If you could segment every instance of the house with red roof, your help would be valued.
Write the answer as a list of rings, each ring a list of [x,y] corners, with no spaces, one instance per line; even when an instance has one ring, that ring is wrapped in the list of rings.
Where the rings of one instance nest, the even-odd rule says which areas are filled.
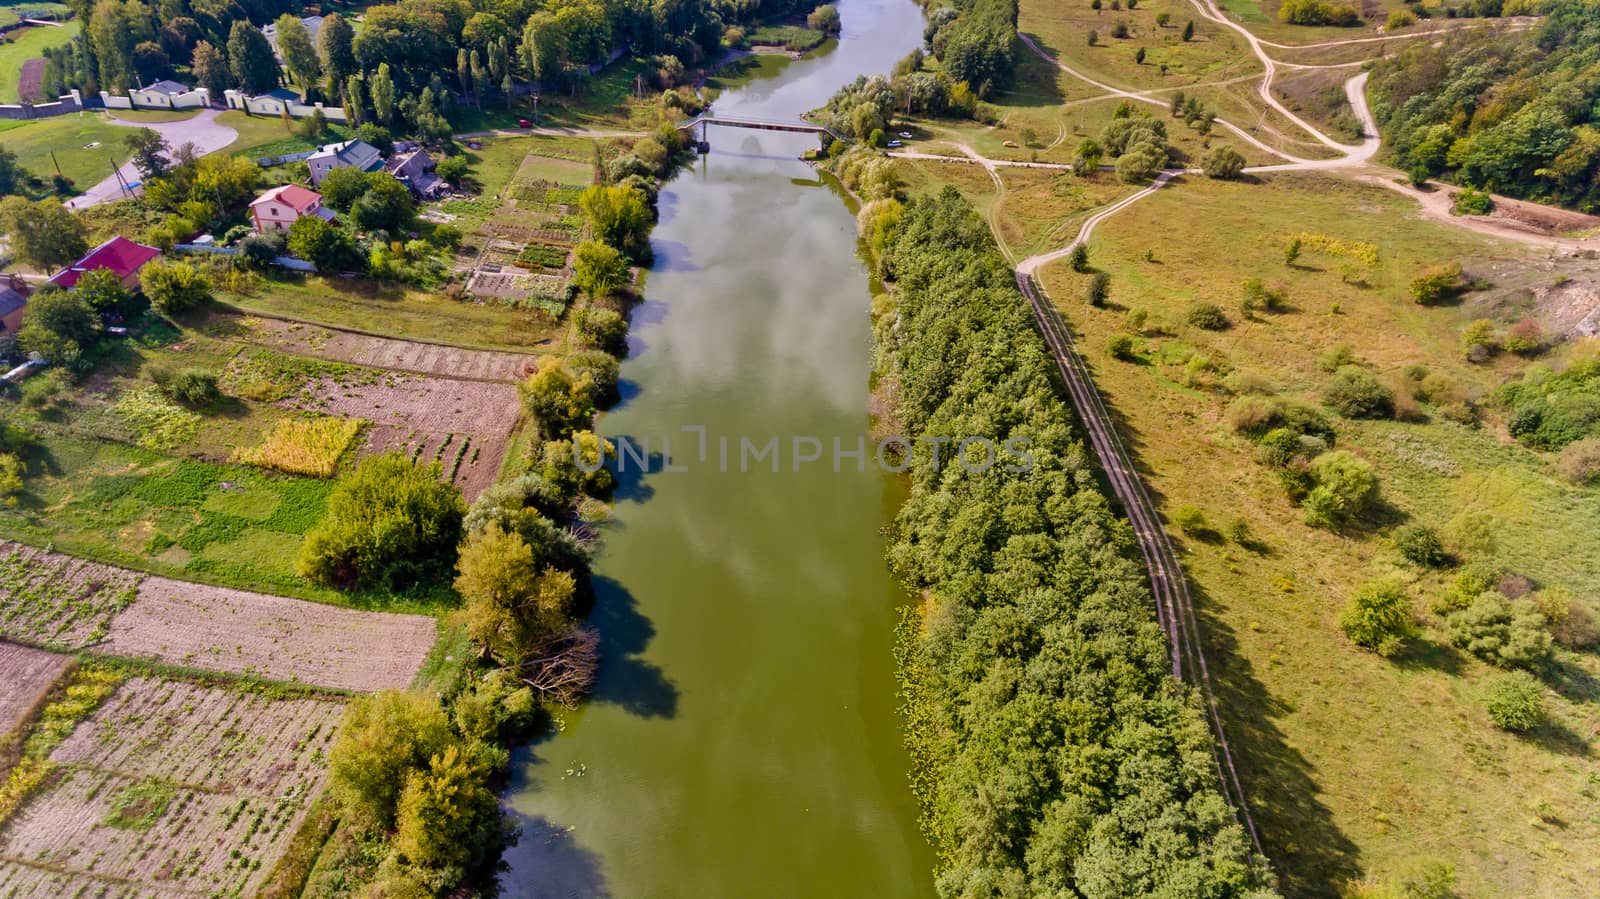
[[[257,233],[265,233],[272,230],[286,231],[300,218],[313,215],[330,222],[335,219],[335,212],[322,206],[322,195],[317,192],[296,184],[287,184],[272,189],[263,194],[249,205],[254,228]]]
[[[161,255],[160,249],[138,243],[118,235],[110,239],[95,248],[76,263],[64,269],[49,279],[48,283],[69,290],[75,287],[82,275],[91,271],[107,269],[117,274],[125,288],[137,291],[139,287],[139,271],[145,264]]]

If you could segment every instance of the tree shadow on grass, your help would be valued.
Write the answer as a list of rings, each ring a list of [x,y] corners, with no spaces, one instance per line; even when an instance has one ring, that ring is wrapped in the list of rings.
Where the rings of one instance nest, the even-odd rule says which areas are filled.
[[[1273,722],[1294,710],[1273,696],[1255,676],[1251,663],[1239,654],[1233,631],[1214,615],[1215,605],[1207,592],[1191,580],[1191,588],[1216,696],[1232,754],[1269,862],[1280,877],[1284,896],[1337,896],[1340,884],[1359,876],[1358,847],[1336,826],[1329,808],[1323,803],[1316,770]]]
[[[1464,658],[1457,650],[1445,643],[1419,639],[1410,641],[1403,650],[1391,658],[1392,663],[1403,669],[1414,670],[1434,670],[1453,677],[1460,676],[1463,669]]]

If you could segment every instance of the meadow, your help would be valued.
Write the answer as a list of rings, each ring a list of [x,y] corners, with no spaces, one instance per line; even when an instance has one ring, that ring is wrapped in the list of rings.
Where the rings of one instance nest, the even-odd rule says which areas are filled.
[[[56,174],[58,164],[60,173],[72,180],[79,192],[110,176],[114,161],[119,167],[132,156],[123,142],[128,128],[111,124],[102,114],[86,112],[52,118],[23,122],[0,132],[0,145],[17,155],[20,164],[37,176],[47,179]]]
[[[9,33],[4,43],[0,43],[0,103],[14,103],[19,101],[19,83],[24,63],[31,59],[42,58],[44,49],[66,45],[76,37],[82,26],[76,19],[65,22],[62,26],[36,26]],[[0,25],[8,17],[15,18],[15,8],[33,9],[49,7],[55,4],[19,4],[0,6]],[[64,14],[66,10],[63,6],[57,11]],[[53,96],[44,101],[55,101]]]
[[[1561,650],[1548,677],[1551,721],[1523,737],[1493,727],[1481,703],[1492,669],[1449,645],[1431,608],[1454,576],[1404,563],[1386,533],[1398,523],[1436,527],[1456,557],[1526,578],[1535,590],[1563,590],[1600,610],[1600,495],[1557,479],[1549,457],[1513,443],[1505,433],[1491,391],[1528,362],[1508,354],[1469,364],[1459,340],[1466,322],[1497,306],[1494,296],[1523,295],[1554,277],[1537,254],[1421,220],[1407,201],[1379,188],[1299,173],[1235,184],[1190,177],[1104,222],[1091,241],[1089,270],[1110,275],[1110,301],[1101,309],[1085,303],[1091,276],[1057,263],[1042,272],[1042,281],[1075,330],[1093,373],[1168,520],[1181,521],[1183,561],[1193,581],[1226,726],[1266,848],[1290,895],[1334,895],[1351,878],[1395,884],[1433,862],[1455,867],[1462,895],[1578,895],[1600,875],[1591,847],[1600,834],[1594,799],[1600,772],[1588,746],[1600,726],[1600,664],[1593,655]],[[1252,443],[1227,423],[1228,383],[1265,383],[1282,396],[1319,406],[1331,349],[1402,389],[1419,367],[1480,411],[1481,424],[1461,423],[1459,413],[1429,403],[1397,422],[1334,418],[1335,444],[1372,462],[1382,485],[1379,517],[1341,536],[1308,526]],[[1392,661],[1358,648],[1340,631],[1340,612],[1359,585],[1381,578],[1399,579],[1423,624],[1422,638]],[[1420,269],[1459,259],[1485,287],[1460,305],[1418,306],[1407,288]],[[1307,250],[1292,266],[1284,261],[1289,235],[1311,231],[1376,246],[1375,266]],[[1282,312],[1245,314],[1240,304],[1247,278],[1259,278],[1285,298]],[[1198,302],[1214,303],[1232,323],[1221,331],[1188,323]],[[1125,362],[1107,348],[1118,334],[1132,337]],[[1564,348],[1542,362],[1559,366]]]

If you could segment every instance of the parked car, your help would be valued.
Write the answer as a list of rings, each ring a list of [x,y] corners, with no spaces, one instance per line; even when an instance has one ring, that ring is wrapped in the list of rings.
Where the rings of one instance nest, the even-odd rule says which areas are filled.
[[[897,148],[903,145],[902,141],[898,140],[891,140],[886,143],[889,148]]]
[[[901,131],[898,136],[903,139],[909,139],[913,137],[912,133],[908,131]]]
[[[521,128],[532,128],[533,124],[531,121],[525,118],[519,118],[518,125]]]

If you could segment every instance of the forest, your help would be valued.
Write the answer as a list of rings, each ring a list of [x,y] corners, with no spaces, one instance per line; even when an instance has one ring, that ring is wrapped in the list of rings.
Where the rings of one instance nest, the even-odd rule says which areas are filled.
[[[938,888],[943,897],[1110,896],[1271,896],[1268,877],[1219,788],[1209,733],[1193,695],[1171,678],[1166,646],[1140,566],[1131,557],[1133,537],[1100,492],[1066,407],[1051,383],[1048,357],[1011,275],[982,219],[952,187],[939,195],[907,202],[884,245],[883,270],[896,285],[894,314],[879,316],[883,374],[897,384],[900,431],[920,442],[911,462],[912,492],[892,528],[889,556],[894,568],[929,598],[902,633],[901,668],[916,786],[930,838],[940,855]],[[985,435],[997,443],[1025,440],[1032,466],[941,465],[920,441],[938,435]]]
[[[1459,32],[1438,42],[1414,42],[1399,54],[1376,62],[1370,84],[1374,112],[1396,164],[1409,172],[1415,182],[1440,176],[1474,188],[1592,211],[1600,206],[1600,7],[1578,0],[1561,0],[1550,5],[1547,16],[1529,30],[1507,33]]]
[[[340,12],[330,12],[315,37],[299,22],[300,4],[286,0],[159,0],[72,0],[69,4],[85,28],[70,44],[48,51],[42,91],[51,96],[71,88],[119,92],[163,78],[183,77],[217,97],[232,87],[258,94],[286,84],[308,99],[343,105],[350,121],[413,125],[422,136],[436,138],[449,134],[446,120],[458,106],[510,99],[531,82],[544,90],[581,91],[598,67],[620,50],[650,59],[660,87],[669,89],[686,68],[702,65],[720,53],[726,26],[813,9],[813,0],[558,0],[542,3],[531,0],[411,0],[365,7],[357,30]],[[282,68],[260,28],[275,22]]]

